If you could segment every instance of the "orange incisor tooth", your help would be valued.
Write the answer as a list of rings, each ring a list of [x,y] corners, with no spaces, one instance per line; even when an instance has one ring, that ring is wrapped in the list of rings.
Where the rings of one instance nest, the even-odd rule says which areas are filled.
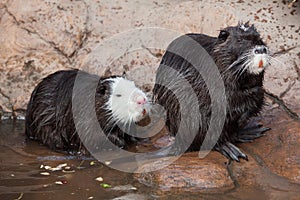
[[[143,109],[142,114],[145,115],[146,115],[146,109]]]
[[[259,62],[259,68],[262,68],[263,66],[263,61],[261,59]]]

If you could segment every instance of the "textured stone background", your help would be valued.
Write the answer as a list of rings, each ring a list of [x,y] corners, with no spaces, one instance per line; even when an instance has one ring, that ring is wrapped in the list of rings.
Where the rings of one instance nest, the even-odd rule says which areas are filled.
[[[300,103],[299,36],[300,27],[299,12],[299,1],[291,6],[288,1],[227,1],[165,0],[157,1],[153,0],[123,1],[101,0],[66,0],[62,1],[40,0],[0,0],[0,116],[12,112],[14,116],[22,115],[29,99],[31,92],[40,79],[57,70],[69,68],[82,68],[102,75],[119,74],[127,70],[129,78],[133,79],[144,89],[149,91],[155,80],[155,72],[164,49],[174,37],[169,36],[162,39],[165,35],[153,34],[148,37],[148,44],[155,44],[151,46],[141,46],[133,51],[125,51],[123,42],[127,44],[133,43],[141,39],[130,31],[136,32],[138,28],[156,27],[174,33],[200,32],[216,36],[220,29],[229,25],[234,25],[240,20],[245,21],[249,20],[256,25],[273,52],[283,51],[283,53],[275,57],[277,61],[267,69],[265,84],[266,88],[273,93],[280,96],[292,107],[299,107]],[[114,54],[116,48],[120,48],[121,55]],[[124,32],[127,38],[122,41],[120,37]],[[160,45],[154,42],[159,40],[164,40]]]

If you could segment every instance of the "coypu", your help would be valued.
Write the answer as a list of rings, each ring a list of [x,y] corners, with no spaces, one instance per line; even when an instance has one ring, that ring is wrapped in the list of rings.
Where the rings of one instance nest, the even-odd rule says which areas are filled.
[[[180,107],[179,102],[172,91],[159,83],[167,79],[172,80],[170,73],[166,73],[166,66],[176,70],[192,87],[198,99],[200,116],[199,124],[196,136],[187,150],[192,151],[200,150],[210,124],[211,112],[211,98],[206,84],[203,78],[193,65],[184,58],[173,52],[171,48],[175,49],[178,48],[187,53],[188,56],[198,59],[199,56],[184,38],[188,37],[202,46],[211,57],[217,66],[224,84],[227,102],[226,109],[226,116],[223,129],[213,149],[218,151],[232,160],[239,161],[239,157],[248,161],[247,155],[240,150],[232,143],[243,142],[248,142],[261,136],[269,129],[256,123],[252,124],[248,123],[250,118],[257,115],[261,110],[264,104],[264,99],[263,80],[265,67],[269,65],[270,60],[269,51],[255,27],[248,22],[244,24],[239,22],[237,26],[227,27],[220,31],[218,37],[212,37],[207,35],[192,33],[181,36],[172,41],[165,53],[156,74],[156,83],[153,90],[153,101],[163,106],[167,112],[166,124],[171,134],[175,136],[178,130],[180,119]],[[192,136],[189,131],[185,131],[182,137],[191,138]],[[199,67],[204,68],[209,66],[203,65]],[[194,111],[192,107],[190,113]],[[185,91],[178,89],[183,93]]]
[[[140,121],[149,111],[149,104],[146,96],[141,90],[137,88],[133,82],[119,76],[101,77],[77,70],[62,70],[49,75],[45,78],[37,85],[32,93],[26,112],[26,134],[30,139],[37,140],[54,150],[61,151],[66,151],[71,154],[85,155],[89,153],[83,145],[81,139],[78,134],[74,122],[75,116],[71,106],[78,106],[73,104],[72,98],[74,93],[73,89],[76,77],[80,74],[82,84],[81,87],[83,94],[80,90],[76,95],[86,95],[88,90],[91,91],[91,83],[96,84],[96,90],[93,94],[96,117],[106,137],[96,141],[94,135],[88,135],[88,129],[85,134],[85,138],[98,144],[94,145],[104,145],[107,139],[121,148],[123,148],[135,141],[135,138],[123,132],[118,125],[122,124],[127,126],[134,122]],[[82,123],[90,119],[79,117]],[[88,102],[79,102],[81,104],[85,105]],[[78,108],[85,110],[84,105],[83,108]]]

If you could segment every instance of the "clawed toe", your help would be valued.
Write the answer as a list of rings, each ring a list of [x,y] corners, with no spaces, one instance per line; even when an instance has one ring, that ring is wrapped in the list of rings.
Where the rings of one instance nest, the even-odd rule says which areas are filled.
[[[247,125],[247,126],[240,130],[237,136],[236,141],[237,142],[252,142],[253,140],[263,136],[265,132],[270,130],[271,129],[267,127],[263,127],[262,124],[258,124],[256,122],[253,126],[253,124],[251,124],[252,126]]]
[[[251,121],[248,123],[244,126],[243,125],[243,130],[249,130],[259,128],[263,126],[263,124],[262,123],[258,123],[253,121]]]
[[[228,142],[224,144],[215,148],[215,149],[228,158],[235,161],[240,162],[239,158],[241,158],[248,161],[248,159],[247,155],[243,153],[240,149],[231,143],[229,142]]]

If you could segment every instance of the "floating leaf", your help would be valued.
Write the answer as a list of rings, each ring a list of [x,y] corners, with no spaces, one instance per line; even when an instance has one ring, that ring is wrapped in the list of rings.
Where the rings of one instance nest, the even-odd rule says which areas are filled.
[[[112,161],[105,161],[106,166],[107,165],[111,164]]]
[[[90,164],[92,166],[96,164],[95,161],[91,161]]]
[[[108,184],[104,183],[100,184],[100,186],[102,186],[104,188],[111,188],[112,186]]]
[[[49,176],[51,174],[48,172],[41,172],[40,174],[45,176]]]
[[[63,182],[61,181],[56,181],[55,184],[59,185],[63,185]]]
[[[75,173],[75,170],[62,170],[62,172],[67,173]]]
[[[62,163],[64,164],[59,164],[59,165],[53,168],[49,168],[49,170],[53,171],[57,171],[62,170],[62,168],[67,166],[67,163]]]
[[[56,181],[55,184],[60,185],[67,184],[67,181],[65,180],[61,180],[63,181]]]
[[[132,190],[137,190],[137,188],[133,186],[134,187],[129,188]]]
[[[103,178],[102,177],[98,177],[94,179],[97,181],[102,182],[103,180]]]
[[[47,170],[51,169],[51,166],[45,166],[43,167]]]
[[[61,168],[53,167],[55,168],[51,168],[48,170],[55,171],[61,170]]]
[[[67,163],[62,163],[64,164],[60,164],[55,168],[62,168],[67,166]]]

